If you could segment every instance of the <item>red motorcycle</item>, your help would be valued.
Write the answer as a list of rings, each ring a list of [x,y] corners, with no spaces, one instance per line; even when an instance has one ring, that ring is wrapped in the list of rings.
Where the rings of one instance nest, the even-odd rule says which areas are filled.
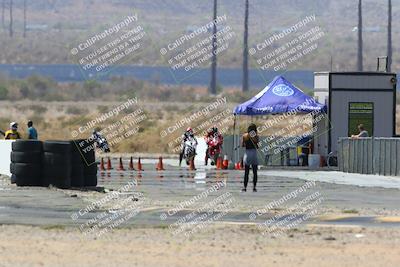
[[[217,137],[209,137],[207,141],[208,148],[206,154],[205,164],[206,166],[208,162],[208,158],[212,159],[211,160],[211,165],[215,165],[219,156],[220,156],[222,145],[222,137],[221,137],[215,136]]]

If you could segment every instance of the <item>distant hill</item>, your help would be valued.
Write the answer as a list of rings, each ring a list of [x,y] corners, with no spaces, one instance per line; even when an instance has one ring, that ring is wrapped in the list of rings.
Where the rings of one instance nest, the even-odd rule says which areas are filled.
[[[76,63],[70,53],[70,49],[89,37],[117,23],[130,14],[136,13],[140,16],[138,23],[144,26],[147,34],[146,38],[145,49],[140,55],[125,62],[127,64],[166,65],[166,60],[159,53],[160,49],[180,36],[210,21],[212,16],[212,0],[84,0],[42,0],[28,1],[27,20],[29,31],[26,39],[22,38],[23,12],[23,0],[14,0],[14,24],[15,34],[13,38],[8,37],[8,10],[5,14],[5,28],[0,23],[0,63]],[[357,0],[250,0],[250,45],[254,46],[269,37],[299,22],[307,16],[315,15],[317,20],[306,27],[318,25],[325,34],[319,41],[316,50],[287,67],[293,69],[330,70],[332,55],[333,70],[354,70],[356,57],[356,32],[353,28],[357,26]],[[376,57],[386,55],[386,29],[387,1],[363,0],[363,12],[365,29],[364,36],[364,48],[365,68],[371,70],[376,69]],[[235,33],[235,37],[229,43],[229,47],[219,58],[219,65],[226,67],[240,67],[242,59],[242,52],[244,0],[219,0],[219,14],[227,17],[224,27],[229,26]],[[400,36],[400,22],[397,18],[400,12],[400,0],[393,0],[393,10],[394,70],[399,69],[400,57],[396,53],[399,49],[396,42]],[[277,42],[275,48],[292,39],[292,35]],[[252,59],[251,65],[257,68],[257,63]]]

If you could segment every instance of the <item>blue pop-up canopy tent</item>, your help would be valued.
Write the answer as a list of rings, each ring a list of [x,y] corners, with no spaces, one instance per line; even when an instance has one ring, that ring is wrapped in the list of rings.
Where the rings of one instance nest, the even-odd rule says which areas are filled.
[[[250,116],[259,115],[277,114],[290,112],[294,111],[298,113],[322,112],[326,112],[326,106],[317,102],[311,97],[306,94],[288,81],[282,76],[278,76],[259,93],[249,100],[237,106],[234,110],[234,115],[246,115]]]
[[[237,138],[235,138],[236,126],[236,116],[241,115],[251,116],[290,113],[295,114],[304,114],[326,112],[326,105],[321,104],[285,79],[283,76],[278,76],[260,92],[249,100],[235,107],[233,114],[235,115],[234,124],[234,137],[233,141],[237,156],[233,151],[236,161],[239,157],[239,152],[238,148],[240,147],[239,142],[239,133],[237,134]]]

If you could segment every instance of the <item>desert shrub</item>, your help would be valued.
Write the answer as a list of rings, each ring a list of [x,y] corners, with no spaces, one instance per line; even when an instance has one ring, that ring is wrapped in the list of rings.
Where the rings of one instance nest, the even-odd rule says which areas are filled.
[[[101,113],[105,113],[109,111],[109,107],[104,105],[98,105],[97,108],[98,112]]]
[[[0,130],[5,131],[7,129],[8,129],[10,121],[9,122],[9,118],[0,117]],[[3,136],[0,136],[0,140],[2,137]]]
[[[36,114],[42,114],[46,112],[47,111],[47,107],[46,107],[42,105],[29,105],[27,108],[32,111]]]
[[[2,100],[7,99],[8,95],[8,90],[5,86],[1,85],[0,86],[0,100]]]
[[[88,111],[86,108],[83,108],[75,106],[69,106],[68,108],[67,106],[66,112],[67,114],[74,115],[81,115],[89,112]]]
[[[227,98],[227,102],[234,103],[240,103],[249,100],[255,93],[255,91],[246,92],[238,91],[231,91],[233,92],[229,92],[223,93],[223,96]]]
[[[180,109],[179,106],[175,105],[168,105],[164,107],[164,110],[167,112],[179,112]]]
[[[29,96],[34,99],[40,99],[46,96],[50,93],[51,93],[51,89],[56,87],[57,85],[55,82],[48,78],[40,76],[34,75],[29,77],[26,80],[26,84],[28,88],[27,96]],[[25,86],[23,83],[20,87],[20,89]]]
[[[94,80],[88,80],[83,84],[84,92],[87,96],[95,96],[102,87],[100,83]]]
[[[51,92],[53,93],[49,93],[42,97],[41,100],[46,101],[64,101],[69,100],[69,98],[62,95],[62,94],[55,92]]]

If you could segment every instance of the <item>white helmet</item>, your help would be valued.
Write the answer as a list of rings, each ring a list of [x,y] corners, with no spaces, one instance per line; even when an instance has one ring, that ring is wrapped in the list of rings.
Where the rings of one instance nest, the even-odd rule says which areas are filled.
[[[10,125],[10,129],[15,130],[17,130],[18,126],[18,123],[14,122],[11,122]]]

